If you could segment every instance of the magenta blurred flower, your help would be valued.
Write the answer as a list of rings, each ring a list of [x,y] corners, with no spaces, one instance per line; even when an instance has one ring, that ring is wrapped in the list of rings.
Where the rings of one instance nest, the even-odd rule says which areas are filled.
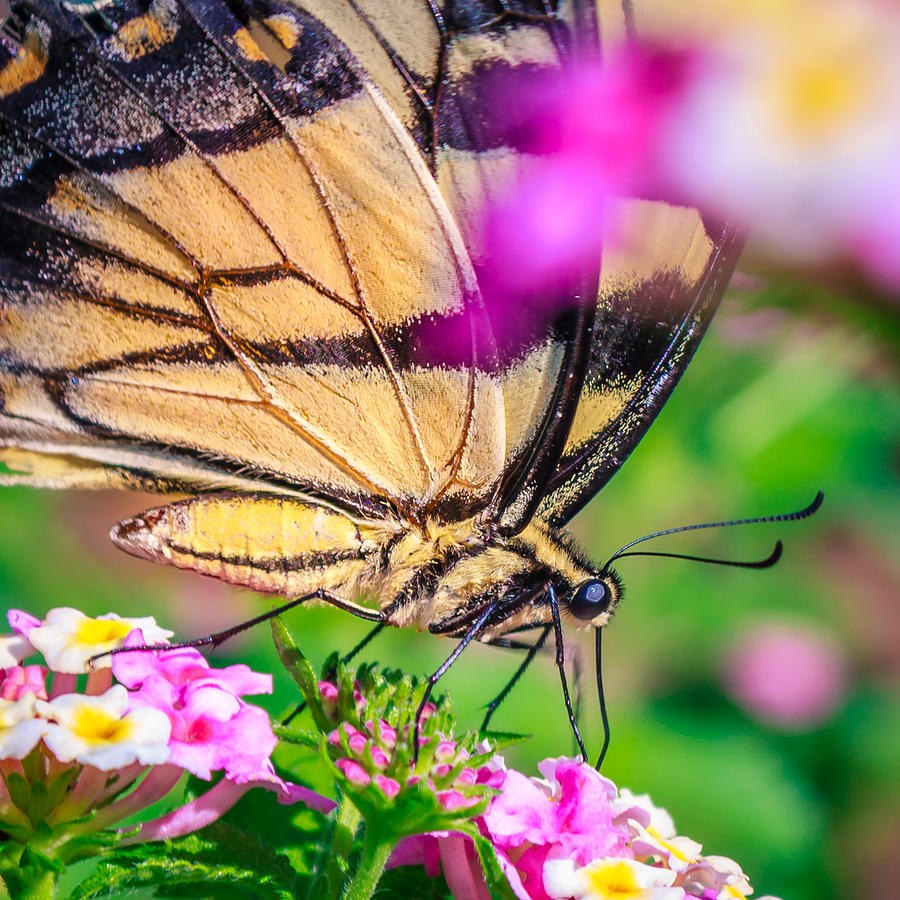
[[[493,107],[503,141],[527,155],[519,172],[495,195],[483,214],[477,241],[479,282],[500,344],[515,341],[517,322],[524,329],[530,316],[552,317],[561,307],[571,304],[583,277],[596,267],[604,237],[604,203],[609,197],[654,194],[665,188],[657,181],[659,149],[670,118],[694,64],[692,52],[634,44],[622,47],[599,63],[568,68],[560,72],[528,73],[497,85]]]
[[[843,699],[847,686],[847,667],[845,657],[839,644],[817,628],[795,623],[767,623],[752,628],[733,645],[724,664],[724,682],[731,696],[752,715],[770,724],[786,730],[801,730],[817,725],[832,716]]]
[[[670,14],[667,26],[654,28],[651,39],[605,44],[602,60],[553,72],[542,71],[504,76],[495,86],[492,110],[496,144],[520,151],[515,163],[500,168],[491,199],[470,239],[480,286],[500,345],[513,344],[541,318],[548,322],[577,295],[581,277],[596,266],[602,244],[617,241],[614,222],[604,222],[604,208],[612,197],[664,200],[702,208],[706,213],[742,223],[767,244],[771,253],[790,263],[852,258],[894,290],[900,286],[900,111],[895,96],[900,77],[900,12],[894,5],[844,0],[786,0],[777,4],[706,4]]]

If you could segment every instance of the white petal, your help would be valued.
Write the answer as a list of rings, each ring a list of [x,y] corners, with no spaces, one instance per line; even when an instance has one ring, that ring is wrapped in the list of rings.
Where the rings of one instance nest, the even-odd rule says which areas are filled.
[[[0,700],[0,759],[21,759],[28,755],[41,738],[45,729],[45,723],[36,717],[36,705],[34,693],[27,693],[16,701]]]
[[[40,719],[31,719],[19,723],[7,729],[0,729],[0,759],[22,759],[30,753],[41,739],[48,725]]]
[[[565,900],[565,898],[580,897],[587,888],[586,878],[570,858],[548,859],[543,866],[543,880],[544,888],[548,895],[556,900]]]
[[[42,625],[30,631],[29,638],[34,646],[43,654],[48,664],[54,671],[72,674],[83,674],[98,668],[109,668],[112,664],[112,656],[103,656],[91,663],[91,658],[122,646],[128,633],[137,628],[141,628],[146,644],[164,643],[173,633],[157,626],[153,617],[122,618],[112,612],[92,619],[74,608],[62,607],[49,611]],[[112,629],[112,635],[104,634],[110,630],[97,623],[115,622],[123,624],[121,628]]]
[[[17,666],[21,661],[35,652],[34,648],[26,638],[18,634],[2,634],[0,638],[0,669],[7,669]]]
[[[45,736],[45,744],[60,761],[69,762],[73,760],[105,770],[115,769],[134,764],[151,765],[165,762],[170,754],[168,743],[171,731],[171,721],[163,711],[152,708],[139,708],[127,713],[128,693],[122,685],[115,685],[99,697],[76,694],[63,695],[49,702],[38,701],[36,706],[40,715],[49,720]],[[85,726],[85,716],[89,727],[93,716],[103,716],[106,720],[121,721],[125,727],[107,734],[90,732]]]

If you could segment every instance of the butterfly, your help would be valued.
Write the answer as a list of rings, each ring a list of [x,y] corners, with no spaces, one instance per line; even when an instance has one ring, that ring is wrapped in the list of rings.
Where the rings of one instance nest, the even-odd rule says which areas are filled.
[[[646,200],[616,200],[605,213],[620,238],[587,268],[558,308],[499,310],[482,297],[483,252],[477,214],[498,181],[515,176],[528,160],[493,127],[484,96],[492,76],[522,70],[557,70],[581,52],[596,52],[601,35],[627,26],[633,4],[516,0],[14,0],[0,59],[0,454],[2,483],[54,488],[132,488],[190,495],[117,524],[111,540],[130,553],[287,598],[315,598],[380,623],[507,647],[523,646],[516,634],[573,623],[602,628],[621,594],[614,571],[592,565],[562,529],[618,469],[646,431],[689,362],[737,261],[741,240],[733,227],[706,219],[697,209]],[[517,328],[505,333],[501,318],[513,316]]]

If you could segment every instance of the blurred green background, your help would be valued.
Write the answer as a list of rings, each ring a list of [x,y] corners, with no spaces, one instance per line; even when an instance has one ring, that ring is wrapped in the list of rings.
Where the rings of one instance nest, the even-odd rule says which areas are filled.
[[[785,539],[785,559],[773,570],[759,573],[663,559],[627,559],[618,565],[628,593],[605,638],[605,680],[614,739],[603,771],[636,792],[646,791],[673,814],[679,832],[703,842],[705,851],[737,858],[759,893],[800,900],[893,899],[900,876],[900,690],[900,506],[897,491],[900,462],[896,308],[877,300],[845,302],[845,291],[781,279],[764,290],[745,277],[726,300],[678,390],[624,468],[571,527],[598,562],[631,538],[662,528],[712,519],[783,512],[803,507],[821,487],[827,499],[819,515],[801,523],[755,526],[675,536],[653,548],[750,559],[767,555],[776,537]],[[0,491],[0,603],[39,614],[56,605],[73,605],[93,614],[155,615],[181,637],[200,636],[256,614],[268,601],[215,582],[129,558],[108,544],[105,533],[113,522],[156,502],[136,495],[58,494],[9,489]],[[848,673],[845,695],[814,725],[786,727],[767,724],[729,697],[721,676],[737,641],[766,622],[807,623],[837,641]],[[494,720],[497,729],[532,733],[534,738],[509,750],[508,761],[530,773],[541,758],[573,751],[553,662],[538,659]],[[462,727],[478,727],[481,711],[518,664],[515,654],[479,646],[469,650],[441,684],[453,697]],[[318,663],[333,649],[347,650],[366,632],[366,625],[331,609],[305,609],[289,616],[303,650]],[[378,637],[366,657],[424,675],[450,651],[451,643],[425,635],[395,632]],[[221,663],[238,659],[276,674],[276,695],[264,702],[275,714],[290,708],[295,692],[278,667],[267,629],[261,628],[217,651]],[[588,745],[595,753],[603,740],[590,675],[590,647],[585,643],[582,715]]]

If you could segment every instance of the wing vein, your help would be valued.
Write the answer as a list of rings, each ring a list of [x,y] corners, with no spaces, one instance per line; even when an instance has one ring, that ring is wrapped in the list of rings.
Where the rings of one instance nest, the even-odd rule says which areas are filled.
[[[363,314],[363,320],[376,346],[389,375],[403,415],[411,434],[420,462],[433,480],[435,467],[428,456],[404,386],[388,353],[381,336],[371,317],[365,298],[365,292],[336,213],[319,175],[305,154],[296,136],[287,126],[282,117],[266,94],[222,44],[186,5],[182,4],[187,13],[218,50],[229,65],[243,77],[255,95],[281,127],[291,146],[313,182],[340,247]],[[369,94],[367,80],[361,81]]]

